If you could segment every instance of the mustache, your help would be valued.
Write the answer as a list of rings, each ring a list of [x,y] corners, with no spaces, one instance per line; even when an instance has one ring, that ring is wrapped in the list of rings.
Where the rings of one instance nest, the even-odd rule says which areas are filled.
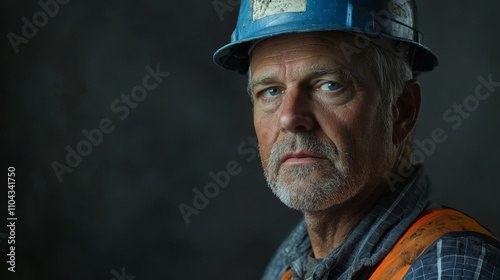
[[[333,163],[337,162],[339,158],[339,154],[338,149],[333,142],[319,138],[311,134],[300,133],[302,134],[287,134],[280,142],[276,142],[271,149],[270,156],[268,160],[268,169],[277,172],[280,166],[281,162],[280,162],[283,155],[290,152],[304,151],[322,155]]]

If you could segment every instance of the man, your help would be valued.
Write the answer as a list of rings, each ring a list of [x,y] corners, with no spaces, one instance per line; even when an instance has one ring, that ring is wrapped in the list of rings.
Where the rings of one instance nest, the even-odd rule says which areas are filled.
[[[259,144],[261,160],[269,186],[279,199],[289,207],[303,212],[304,219],[283,242],[265,272],[263,279],[500,279],[500,244],[492,234],[462,213],[435,205],[428,201],[429,182],[413,154],[412,137],[420,109],[421,89],[416,77],[420,72],[432,70],[437,64],[437,57],[422,43],[422,36],[416,29],[416,7],[414,1],[308,0],[278,1],[242,0],[237,27],[230,43],[215,53],[214,60],[219,66],[249,74],[248,90],[254,105],[254,123]]]

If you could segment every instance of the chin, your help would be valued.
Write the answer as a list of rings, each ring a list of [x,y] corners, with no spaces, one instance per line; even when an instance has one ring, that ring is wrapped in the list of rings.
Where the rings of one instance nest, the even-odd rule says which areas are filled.
[[[358,193],[358,188],[354,188],[345,184],[338,183],[336,184],[331,180],[324,182],[316,182],[312,184],[309,182],[296,181],[291,184],[284,184],[278,181],[275,184],[270,186],[275,195],[287,206],[290,208],[304,212],[321,211],[342,204],[351,199]]]

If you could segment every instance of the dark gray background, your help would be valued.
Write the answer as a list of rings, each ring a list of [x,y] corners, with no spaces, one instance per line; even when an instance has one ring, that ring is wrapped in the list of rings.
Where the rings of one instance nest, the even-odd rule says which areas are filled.
[[[247,156],[238,152],[238,146],[253,134],[251,105],[245,94],[245,78],[217,67],[210,62],[213,51],[228,41],[237,16],[237,9],[226,12],[222,21],[210,1],[80,1],[72,0],[61,8],[16,55],[7,38],[9,31],[20,35],[23,15],[30,19],[40,8],[36,1],[3,1],[1,5],[2,51],[1,101],[4,169],[13,164],[17,171],[17,279],[113,279],[112,269],[120,272],[123,267],[137,279],[257,279],[280,241],[301,215],[283,206],[266,187],[259,160],[247,161]],[[474,93],[480,75],[500,81],[499,1],[433,1],[420,1],[421,27],[428,45],[439,55],[440,65],[434,72],[421,76],[424,100],[416,137],[421,140],[430,136],[433,129],[442,128],[449,138],[424,160],[433,184],[433,200],[462,210],[476,218],[494,232],[500,234],[499,184],[497,179],[500,153],[498,146],[499,88],[455,130],[443,118],[444,112]],[[81,131],[97,128],[99,120],[109,117],[116,127],[73,172],[64,174],[62,184],[58,181],[51,167],[53,161],[64,162],[67,144],[74,148],[84,137]],[[231,177],[230,184],[186,225],[178,209],[179,203],[192,204],[193,188],[202,189],[210,180],[209,171],[222,171],[230,160],[238,161],[242,169],[241,175]],[[110,109],[111,102],[141,83],[147,64],[154,68],[158,64],[171,75],[122,121]],[[7,271],[5,239],[0,240],[1,275]],[[6,208],[7,189],[3,188],[0,198],[2,208]],[[4,225],[6,211],[2,209],[0,219]],[[1,279],[14,279],[10,272]],[[0,234],[8,231],[1,225]]]

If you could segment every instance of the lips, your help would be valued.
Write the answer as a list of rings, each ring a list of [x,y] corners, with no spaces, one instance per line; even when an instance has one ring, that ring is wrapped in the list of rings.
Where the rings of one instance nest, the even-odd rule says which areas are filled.
[[[281,158],[280,163],[283,164],[311,164],[316,163],[319,161],[326,160],[327,158],[319,154],[314,153],[305,151],[297,151],[293,152],[289,152],[284,154]]]

